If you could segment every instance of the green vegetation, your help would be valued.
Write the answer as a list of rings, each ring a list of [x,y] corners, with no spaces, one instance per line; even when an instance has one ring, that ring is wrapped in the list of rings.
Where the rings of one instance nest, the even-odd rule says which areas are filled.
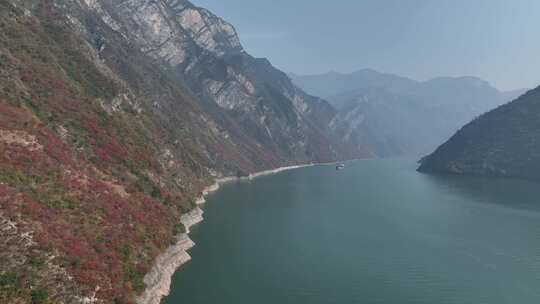
[[[445,173],[469,175],[481,175],[503,177],[511,177],[540,180],[540,141],[538,137],[540,133],[540,87],[529,92],[512,102],[498,108],[479,117],[464,127],[432,154],[423,159],[419,170],[423,172]]]
[[[78,202],[72,199],[63,197],[65,198],[58,198],[46,201],[44,202],[50,207],[56,209],[69,209],[74,210],[79,206]]]
[[[8,299],[13,297],[18,293],[17,280],[17,276],[13,273],[2,273],[4,274],[0,274],[0,300],[4,299]]]
[[[175,235],[179,234],[184,233],[186,232],[186,228],[184,224],[180,223],[179,223],[174,226],[174,233]]]
[[[42,288],[36,288],[32,290],[31,293],[32,304],[47,304],[48,302],[49,296],[48,291]]]
[[[42,258],[33,256],[29,258],[29,261],[30,265],[38,270],[42,268],[45,264],[45,262]]]
[[[139,293],[143,291],[144,291],[145,287],[144,278],[144,274],[142,273],[134,267],[130,265],[129,265],[125,271],[125,280],[132,288],[135,292]]]
[[[128,261],[131,255],[132,250],[130,246],[128,244],[125,244],[120,248],[120,252],[124,261]]]

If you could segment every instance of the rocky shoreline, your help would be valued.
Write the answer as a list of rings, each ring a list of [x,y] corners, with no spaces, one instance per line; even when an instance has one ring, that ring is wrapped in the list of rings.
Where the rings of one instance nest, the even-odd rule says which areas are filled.
[[[203,221],[203,210],[197,206],[191,211],[183,215],[180,220],[185,227],[186,231],[178,236],[175,244],[170,247],[158,257],[155,264],[147,275],[145,276],[144,281],[147,287],[143,294],[136,300],[136,304],[160,304],[162,298],[169,295],[172,277],[179,267],[191,260],[191,257],[187,251],[196,245],[189,237],[191,227]],[[205,197],[211,193],[219,190],[220,185],[231,182],[240,181],[251,180],[258,177],[274,174],[289,170],[297,169],[305,167],[315,166],[317,164],[313,164],[289,166],[253,173],[244,177],[227,177],[216,179],[215,183],[207,187],[202,191],[202,195],[196,199],[196,204],[199,205],[206,203]]]

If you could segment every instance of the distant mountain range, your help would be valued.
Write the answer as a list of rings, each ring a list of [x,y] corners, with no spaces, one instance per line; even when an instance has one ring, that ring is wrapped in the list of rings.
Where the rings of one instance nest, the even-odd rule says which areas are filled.
[[[418,83],[411,79],[392,74],[383,73],[370,69],[363,69],[361,70],[347,74],[346,73],[330,72],[322,74],[310,75],[304,75],[288,74],[294,83],[309,93],[330,100],[334,97],[341,94],[371,87],[383,87],[401,90],[405,90]]]
[[[506,177],[513,177],[540,180],[540,87],[528,92],[514,101],[504,105],[479,117],[462,128],[449,140],[441,146],[433,153],[422,160],[419,171],[425,172]]]
[[[338,117],[335,121],[334,128],[340,129],[348,141],[359,146],[372,148],[371,153],[378,157],[424,155],[431,152],[443,141],[447,139],[464,124],[483,113],[517,97],[527,90],[523,89],[507,92],[498,90],[485,81],[475,77],[441,77],[422,82],[391,74],[381,73],[367,68],[350,74],[332,72],[324,74],[307,76],[289,75],[295,84],[311,94],[322,96],[338,109]]]

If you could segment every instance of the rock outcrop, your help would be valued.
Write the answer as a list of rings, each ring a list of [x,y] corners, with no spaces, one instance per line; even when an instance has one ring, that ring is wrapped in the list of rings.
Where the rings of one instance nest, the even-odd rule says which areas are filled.
[[[274,68],[267,59],[254,58],[244,51],[234,27],[205,9],[196,7],[188,1],[176,0],[159,1],[141,0],[124,1],[103,0],[99,1],[85,1],[87,7],[82,6],[97,16],[104,24],[138,48],[141,52],[151,57],[167,70],[169,75],[183,83],[197,98],[199,104],[214,123],[216,130],[227,138],[232,138],[236,145],[245,144],[246,139],[261,146],[265,154],[252,153],[250,159],[262,157],[266,159],[256,159],[255,169],[261,169],[261,164],[270,162],[275,166],[291,160],[300,161],[328,161],[349,152],[339,140],[335,140],[328,128],[328,123],[336,114],[335,110],[323,100],[308,95],[296,87],[285,74]],[[106,58],[108,53],[108,38],[96,30],[91,35],[100,42],[101,56]],[[89,32],[86,26],[80,30]]]

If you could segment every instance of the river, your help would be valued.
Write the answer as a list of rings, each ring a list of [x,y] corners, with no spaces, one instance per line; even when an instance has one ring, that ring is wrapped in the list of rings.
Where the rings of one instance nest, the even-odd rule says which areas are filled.
[[[251,181],[227,184],[219,191],[209,196],[204,207],[206,221],[193,228],[192,238],[197,244],[190,252],[193,258],[174,275],[171,295],[162,301],[166,304],[255,304],[381,303],[472,304],[540,304],[540,184],[526,181],[448,176],[433,176],[417,173],[414,160],[394,159],[357,161],[348,164],[345,170],[338,171],[332,166],[314,166],[263,177]]]

